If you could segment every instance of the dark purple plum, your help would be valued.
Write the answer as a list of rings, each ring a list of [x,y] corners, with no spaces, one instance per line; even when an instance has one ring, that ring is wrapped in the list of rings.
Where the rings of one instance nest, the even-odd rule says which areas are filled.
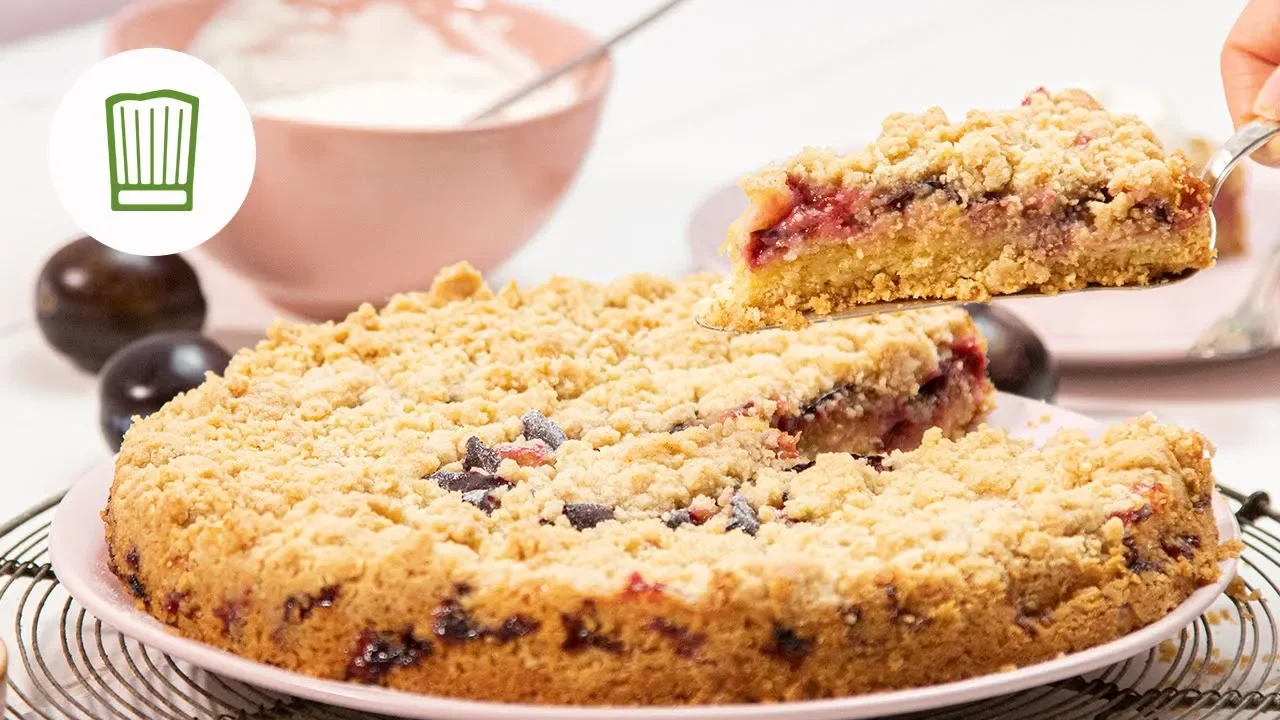
[[[112,356],[103,368],[100,380],[100,426],[110,446],[117,451],[134,416],[145,416],[157,410],[174,397],[201,384],[207,371],[223,373],[230,359],[228,352],[206,337],[194,332],[169,332],[155,334],[133,342]]]
[[[124,253],[110,248],[89,237],[81,237],[62,247],[44,265],[37,280],[35,305],[39,327],[49,344],[84,370],[97,373],[113,354],[135,340],[156,332],[202,329],[208,309],[195,270],[179,255],[150,257]]]

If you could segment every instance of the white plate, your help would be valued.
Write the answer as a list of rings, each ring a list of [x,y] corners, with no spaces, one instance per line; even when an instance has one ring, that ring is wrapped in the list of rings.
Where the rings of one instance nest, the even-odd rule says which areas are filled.
[[[1060,364],[1074,365],[1218,362],[1222,360],[1188,358],[1186,353],[1198,336],[1242,299],[1260,257],[1267,247],[1280,240],[1280,204],[1274,201],[1280,194],[1280,171],[1249,163],[1246,203],[1248,256],[1220,261],[1217,266],[1179,284],[1154,290],[1088,293],[1041,298],[997,300],[1001,306],[1017,314],[1038,332]],[[727,257],[718,253],[729,225],[746,208],[746,197],[735,184],[716,189],[695,210],[686,228],[693,258],[698,270],[726,272],[730,266]]]
[[[758,705],[627,708],[574,708],[461,701],[313,678],[254,662],[171,633],[164,625],[136,609],[128,592],[107,569],[107,554],[99,511],[105,506],[113,470],[106,464],[86,476],[72,488],[56,511],[50,541],[51,558],[58,579],[78,602],[106,624],[153,647],[205,669],[261,687],[330,704],[408,718],[440,720],[564,720],[589,717],[626,720],[681,718],[707,720],[849,720],[923,710],[983,699],[1079,675],[1131,657],[1177,634],[1213,603],[1236,573],[1236,560],[1223,561],[1220,582],[1200,589],[1163,619],[1110,643],[1032,666],[941,685],[828,700]],[[1002,394],[990,425],[1008,429],[1011,434],[1041,442],[1059,428],[1078,428],[1094,433],[1103,426],[1087,417],[1043,403]],[[1239,530],[1224,500],[1215,496],[1214,509],[1222,541],[1239,538]]]

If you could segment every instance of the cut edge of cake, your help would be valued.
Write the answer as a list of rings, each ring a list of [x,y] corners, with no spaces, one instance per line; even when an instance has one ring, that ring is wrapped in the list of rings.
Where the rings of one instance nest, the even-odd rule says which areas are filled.
[[[917,115],[897,114],[887,119],[879,139],[849,156],[812,148],[745,178],[741,184],[751,204],[731,226],[722,251],[729,255],[733,270],[699,307],[700,320],[713,327],[743,331],[776,326],[795,328],[807,325],[806,315],[830,315],[865,304],[910,299],[979,301],[1023,291],[1052,293],[1094,286],[1144,285],[1214,264],[1209,189],[1193,172],[1181,151],[1166,153],[1153,131],[1134,116],[1109,114],[1082,90],[1053,93],[1038,88],[1017,109],[972,112],[954,123],[937,107]]]

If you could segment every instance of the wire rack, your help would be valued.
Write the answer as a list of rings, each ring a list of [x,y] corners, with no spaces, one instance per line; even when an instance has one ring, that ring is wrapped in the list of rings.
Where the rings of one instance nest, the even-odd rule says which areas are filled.
[[[10,647],[8,701],[3,720],[43,719],[160,720],[371,720],[382,717],[291,698],[202,671],[119,634],[79,607],[60,585],[48,560],[48,540],[53,511],[61,497],[52,498],[0,526],[0,633]],[[1240,522],[1246,546],[1241,565],[1241,578],[1249,591],[1246,599],[1227,596],[1173,639],[1152,650],[1098,672],[1011,695],[911,716],[931,719],[1160,718],[1165,719],[1280,718],[1280,675],[1275,656],[1280,650],[1280,629],[1271,607],[1280,600],[1280,512],[1273,511],[1266,493],[1243,494],[1221,487]]]

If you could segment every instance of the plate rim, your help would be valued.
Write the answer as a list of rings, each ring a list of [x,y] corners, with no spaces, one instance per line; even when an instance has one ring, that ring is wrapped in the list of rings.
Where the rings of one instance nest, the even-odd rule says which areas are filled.
[[[133,606],[124,589],[105,567],[105,534],[73,528],[89,528],[101,522],[99,514],[110,488],[115,458],[86,472],[70,489],[56,509],[50,531],[50,561],[59,582],[84,609],[124,635],[195,666],[268,690],[342,707],[403,717],[442,720],[568,720],[587,717],[615,720],[656,720],[660,718],[698,718],[710,720],[786,718],[793,720],[875,717],[963,704],[1036,687],[1096,670],[1145,652],[1184,629],[1218,600],[1238,572],[1238,557],[1219,561],[1221,576],[1215,584],[1201,587],[1158,621],[1106,643],[1025,667],[941,684],[828,699],[761,704],[731,704],[688,706],[580,706],[520,704],[457,699],[317,678],[261,663],[183,636]],[[1054,411],[1079,428],[1096,431],[1108,425],[1060,406],[999,393],[998,408],[1020,406],[1032,417],[1034,409]],[[1241,539],[1240,529],[1223,496],[1215,489],[1213,507],[1222,542]],[[1049,424],[1052,429],[1074,426],[1059,422]],[[95,586],[110,585],[112,597]],[[84,532],[88,532],[90,547],[84,544]]]

